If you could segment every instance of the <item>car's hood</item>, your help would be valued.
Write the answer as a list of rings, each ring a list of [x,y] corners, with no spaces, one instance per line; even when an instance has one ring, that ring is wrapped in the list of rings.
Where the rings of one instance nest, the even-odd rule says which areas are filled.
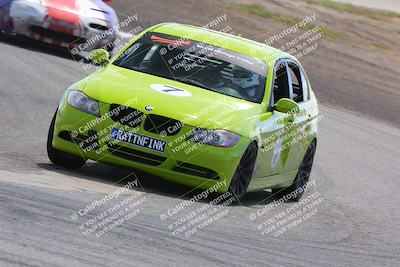
[[[154,108],[150,113],[168,117],[178,120],[188,125],[214,129],[228,129],[239,122],[244,122],[248,119],[262,113],[262,105],[227,96],[198,87],[151,75],[111,65],[106,68],[93,74],[85,79],[84,92],[89,96],[102,102],[112,104],[112,103],[131,106],[146,113],[145,107],[150,106]]]

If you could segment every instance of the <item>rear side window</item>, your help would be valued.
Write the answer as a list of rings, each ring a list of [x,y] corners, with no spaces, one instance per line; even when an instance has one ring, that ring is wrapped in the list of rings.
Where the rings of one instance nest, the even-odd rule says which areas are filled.
[[[291,98],[296,102],[300,102],[304,101],[303,87],[302,76],[301,72],[298,66],[292,63],[288,63],[289,80],[292,86],[292,94]]]
[[[305,73],[301,70],[300,69],[301,73],[302,83],[303,93],[303,97],[305,101],[309,100],[309,91],[308,80]]]

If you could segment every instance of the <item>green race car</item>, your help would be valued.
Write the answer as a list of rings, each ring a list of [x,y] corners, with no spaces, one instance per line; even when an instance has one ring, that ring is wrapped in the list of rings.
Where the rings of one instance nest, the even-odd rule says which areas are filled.
[[[304,70],[296,58],[277,49],[243,38],[202,28],[174,23],[164,23],[150,28],[140,34],[111,60],[108,51],[99,49],[92,52],[89,58],[95,63],[105,66],[68,88],[61,100],[50,127],[47,148],[49,158],[55,164],[75,168],[83,166],[88,159],[145,171],[174,182],[205,190],[212,187],[219,193],[230,192],[239,200],[248,192],[267,188],[289,194],[296,192],[292,199],[297,200],[301,198],[304,187],[309,179],[316,147],[318,108],[317,101]]]

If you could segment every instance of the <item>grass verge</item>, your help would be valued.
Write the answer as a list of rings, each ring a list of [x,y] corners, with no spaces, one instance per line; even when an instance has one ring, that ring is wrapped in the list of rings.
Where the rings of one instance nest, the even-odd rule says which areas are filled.
[[[274,12],[267,10],[264,6],[257,4],[237,4],[232,7],[250,14],[259,16],[264,18],[273,20],[282,23],[286,25],[295,25],[304,19],[291,16],[284,15]],[[321,28],[321,30],[328,39],[335,40],[339,39],[341,37],[341,33],[330,30],[327,26],[321,25],[317,25]],[[305,30],[310,30],[316,27],[317,24],[309,22],[301,28]]]
[[[400,13],[389,11],[380,10],[369,8],[352,5],[353,4],[335,2],[330,0],[307,0],[308,4],[321,6],[329,8],[337,11],[350,13],[352,14],[365,16],[373,19],[392,18],[400,18]]]

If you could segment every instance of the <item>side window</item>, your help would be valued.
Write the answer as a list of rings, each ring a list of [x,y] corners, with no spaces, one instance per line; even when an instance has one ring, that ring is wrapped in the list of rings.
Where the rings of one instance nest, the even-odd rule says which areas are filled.
[[[290,97],[289,90],[288,75],[285,62],[282,61],[282,62],[276,65],[275,68],[275,78],[273,88],[273,105],[277,102],[282,98],[288,98]]]
[[[300,69],[301,74],[302,84],[304,100],[307,101],[309,98],[309,91],[308,80],[306,74],[301,70]]]
[[[301,72],[298,66],[292,63],[288,63],[289,69],[289,80],[292,86],[292,99],[296,102],[300,102],[304,101],[303,88],[303,81]]]

